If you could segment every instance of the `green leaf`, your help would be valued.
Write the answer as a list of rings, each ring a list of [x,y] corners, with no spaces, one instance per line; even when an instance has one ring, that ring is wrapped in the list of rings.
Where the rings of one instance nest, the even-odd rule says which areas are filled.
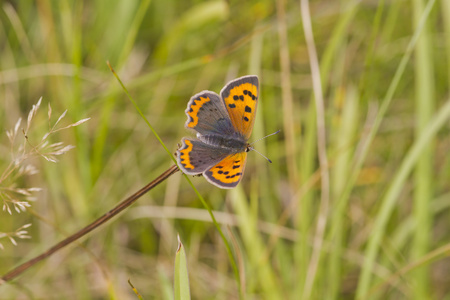
[[[188,274],[186,257],[185,250],[178,234],[178,248],[176,254],[175,261],[174,288],[175,300],[181,300],[190,299],[189,279]]]

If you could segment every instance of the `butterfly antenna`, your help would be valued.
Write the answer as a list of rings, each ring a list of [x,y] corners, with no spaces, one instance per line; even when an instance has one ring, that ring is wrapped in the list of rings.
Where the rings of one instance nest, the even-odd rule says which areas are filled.
[[[249,149],[256,152],[266,159],[269,163],[272,163],[272,161],[267,157],[258,151],[253,148],[254,147],[249,147]]]
[[[259,141],[273,135],[277,134],[282,130],[279,130],[275,132],[265,136],[266,137],[263,137],[251,143],[250,146]],[[253,147],[252,149],[254,150]]]
[[[268,137],[279,133],[282,130],[279,130],[275,132],[265,136],[266,137],[263,137],[255,141],[248,145],[248,149],[251,150],[255,151],[256,152],[266,159],[269,163],[272,163],[272,161],[267,157],[261,153],[251,146],[252,145],[257,142]]]

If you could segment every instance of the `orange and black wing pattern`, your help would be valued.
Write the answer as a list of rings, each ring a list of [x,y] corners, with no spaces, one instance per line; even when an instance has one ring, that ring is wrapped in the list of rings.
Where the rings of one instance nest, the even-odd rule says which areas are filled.
[[[250,76],[245,76],[232,81],[225,86],[221,92],[221,96],[223,100],[234,128],[247,140],[249,139],[252,131],[256,113],[259,91],[259,81],[257,76],[249,75]]]
[[[222,160],[213,167],[206,171],[204,173],[205,178],[210,182],[215,185],[222,188],[234,188],[240,181],[242,179],[245,167],[247,155],[247,152],[242,152],[234,154],[228,156]]]

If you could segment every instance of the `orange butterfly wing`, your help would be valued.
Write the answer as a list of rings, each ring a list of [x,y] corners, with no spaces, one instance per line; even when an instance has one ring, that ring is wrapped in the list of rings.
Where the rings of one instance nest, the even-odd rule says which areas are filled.
[[[247,155],[247,152],[242,152],[227,156],[221,161],[213,167],[203,173],[206,179],[211,183],[221,188],[234,188],[240,181],[242,179],[245,167]]]
[[[232,123],[237,132],[239,132],[247,141],[251,134],[256,114],[259,90],[259,81],[257,76],[249,75],[250,76],[245,76],[232,81],[225,86],[221,92],[221,96],[224,102]]]

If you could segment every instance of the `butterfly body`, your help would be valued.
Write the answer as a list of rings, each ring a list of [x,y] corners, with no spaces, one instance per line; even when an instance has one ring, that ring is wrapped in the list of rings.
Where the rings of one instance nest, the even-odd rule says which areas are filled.
[[[258,98],[259,81],[257,76],[249,75],[230,81],[222,90],[220,96],[210,91],[202,91],[191,98],[185,111],[188,119],[184,127],[197,131],[197,139],[183,138],[181,147],[177,152],[178,165],[183,172],[190,175],[203,174],[208,181],[221,188],[233,188],[239,183],[243,175],[247,154],[251,149],[248,140],[251,134],[255,117]]]
[[[242,137],[233,138],[216,135],[198,135],[197,138],[206,144],[222,148],[229,149],[230,152],[238,153],[246,150],[248,146],[248,144],[244,138]]]

